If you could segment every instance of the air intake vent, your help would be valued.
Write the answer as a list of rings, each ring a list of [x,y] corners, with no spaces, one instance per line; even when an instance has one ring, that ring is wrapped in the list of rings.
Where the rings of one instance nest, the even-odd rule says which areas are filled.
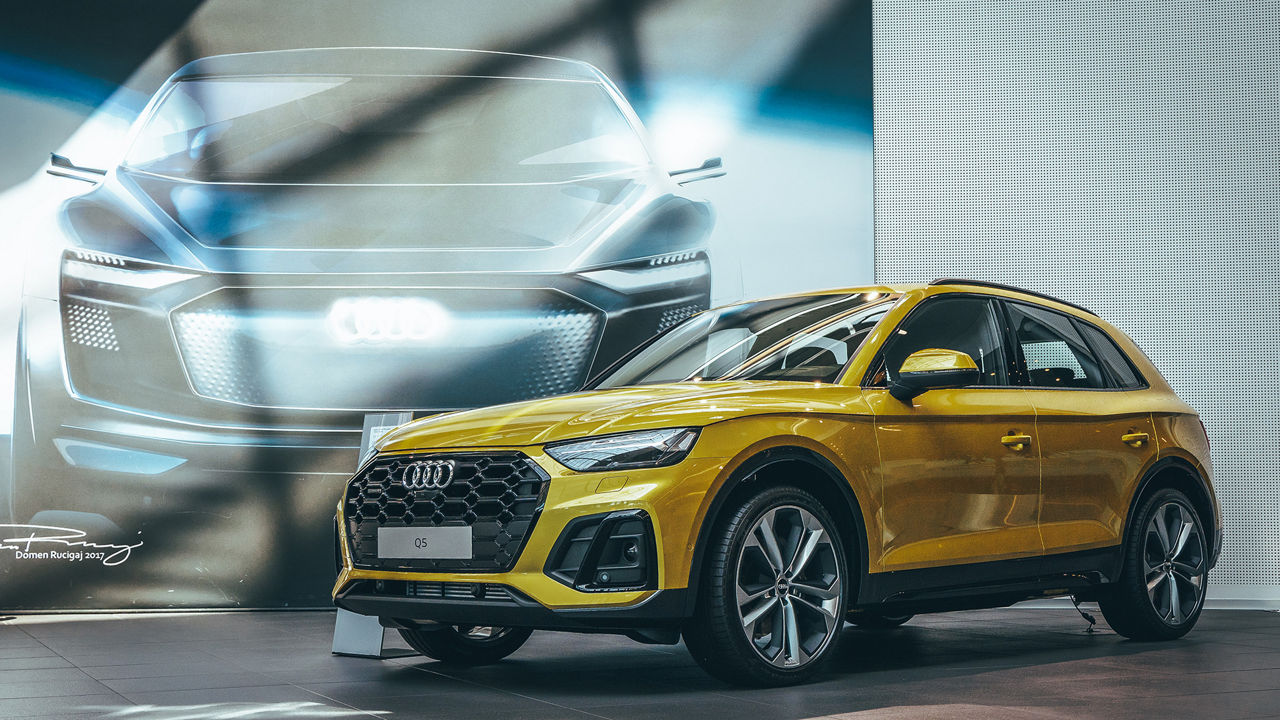
[[[64,310],[64,322],[68,339],[74,343],[97,349],[115,352],[121,350],[109,310],[101,306],[82,303],[68,303]]]
[[[584,592],[657,589],[657,560],[653,529],[649,516],[643,510],[627,510],[577,518],[570,522],[557,540],[544,567],[546,574],[561,583]]]
[[[405,596],[431,599],[488,602],[516,605],[515,595],[507,586],[490,583],[473,583],[418,581],[405,582]]]
[[[656,330],[660,333],[698,313],[708,309],[701,304],[689,304],[665,310],[660,316]]]

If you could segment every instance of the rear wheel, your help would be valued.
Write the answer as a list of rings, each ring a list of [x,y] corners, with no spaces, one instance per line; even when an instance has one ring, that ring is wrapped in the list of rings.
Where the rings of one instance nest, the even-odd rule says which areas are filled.
[[[711,675],[735,685],[778,686],[802,682],[816,674],[834,653],[845,613],[848,564],[841,533],[819,500],[802,489],[784,486],[766,489],[744,501],[712,531],[705,574],[700,585],[696,613],[684,630],[685,643],[697,662]]]
[[[399,631],[403,639],[412,648],[425,656],[447,663],[462,665],[483,665],[500,661],[520,648],[531,637],[532,629],[484,626],[444,626],[431,629],[403,629]]]
[[[1134,640],[1168,640],[1184,636],[1197,622],[1205,597],[1209,552],[1201,519],[1187,497],[1177,490],[1163,489],[1153,494],[1142,503],[1136,516],[1138,531],[1131,533],[1124,546],[1124,569],[1119,580],[1098,597],[1099,606],[1108,623],[1117,633]]]
[[[899,627],[913,618],[913,614],[888,615],[871,611],[853,611],[848,614],[847,618],[852,624],[865,629],[891,629]]]

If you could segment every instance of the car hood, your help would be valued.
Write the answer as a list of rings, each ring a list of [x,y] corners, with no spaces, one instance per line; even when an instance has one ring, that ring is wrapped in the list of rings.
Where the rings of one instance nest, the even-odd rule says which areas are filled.
[[[139,241],[159,247],[167,263],[228,272],[393,272],[408,270],[432,272],[564,272],[606,236],[625,234],[652,208],[672,200],[670,183],[643,169],[629,174],[544,184],[364,186],[211,184],[157,176],[121,168],[111,172],[99,188],[73,201],[70,218],[83,244],[93,249],[99,226],[120,225],[121,219],[139,229]]]
[[[579,393],[435,416],[403,425],[384,436],[377,444],[379,452],[398,452],[424,449],[539,445],[560,440],[645,429],[703,426],[743,416],[801,412],[825,414],[857,414],[863,407],[859,390],[841,386],[794,382],[731,381],[650,385]]]

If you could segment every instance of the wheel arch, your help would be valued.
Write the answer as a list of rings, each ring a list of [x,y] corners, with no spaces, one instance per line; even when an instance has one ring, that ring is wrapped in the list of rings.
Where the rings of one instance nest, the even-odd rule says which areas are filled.
[[[868,571],[868,552],[867,531],[861,505],[851,485],[834,463],[815,450],[797,445],[780,445],[754,453],[738,464],[717,490],[698,529],[690,569],[687,613],[692,614],[702,578],[711,531],[721,520],[735,499],[746,496],[764,476],[761,471],[777,471],[789,466],[806,469],[788,481],[817,496],[843,527],[853,527],[853,538],[845,537],[846,551],[856,555],[856,584],[851,586],[851,605],[855,603],[864,578]]]
[[[1213,495],[1207,481],[1196,467],[1186,459],[1177,456],[1163,458],[1152,464],[1137,485],[1129,504],[1122,539],[1122,547],[1126,547],[1134,530],[1134,518],[1142,502],[1154,492],[1168,488],[1177,490],[1186,495],[1199,515],[1206,535],[1212,545],[1210,568],[1215,564],[1220,549],[1218,520]],[[1120,553],[1119,564],[1123,565],[1123,553]],[[1123,570],[1122,566],[1117,568],[1116,577]]]

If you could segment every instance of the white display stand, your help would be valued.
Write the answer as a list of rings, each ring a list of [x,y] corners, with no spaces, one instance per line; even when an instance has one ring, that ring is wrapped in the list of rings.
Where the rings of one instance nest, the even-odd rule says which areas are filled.
[[[399,651],[388,653],[384,647],[385,631],[377,617],[360,615],[338,608],[334,630],[332,648],[332,654],[382,659],[405,654]],[[359,456],[362,461],[377,440],[393,428],[412,420],[412,412],[365,414]]]

